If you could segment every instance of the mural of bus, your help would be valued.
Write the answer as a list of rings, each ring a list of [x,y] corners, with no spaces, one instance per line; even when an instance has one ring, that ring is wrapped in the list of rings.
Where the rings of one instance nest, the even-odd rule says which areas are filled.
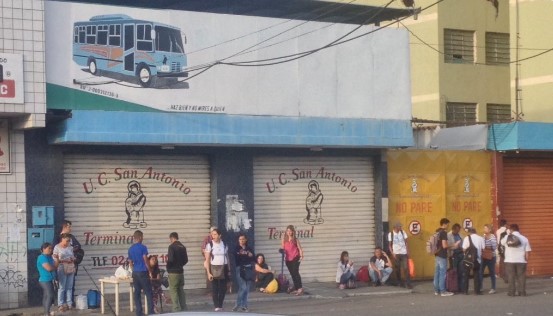
[[[138,20],[122,14],[111,14],[94,16],[88,21],[74,22],[73,43],[73,60],[80,66],[87,67],[87,71],[94,75],[103,75],[123,80],[129,82],[137,82],[143,87],[150,87],[156,78],[167,77],[188,77],[186,70],[187,61],[180,29],[172,26],[150,21]]]

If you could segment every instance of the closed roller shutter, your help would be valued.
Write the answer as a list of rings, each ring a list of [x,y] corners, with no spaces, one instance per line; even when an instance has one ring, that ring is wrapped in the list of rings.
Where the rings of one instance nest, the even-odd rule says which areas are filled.
[[[296,157],[269,157],[254,159],[255,229],[256,253],[264,253],[269,264],[280,273],[281,256],[278,252],[282,234],[288,225],[294,225],[299,234],[305,257],[300,268],[303,282],[330,282],[335,280],[337,264],[342,251],[348,251],[351,259],[356,262],[356,270],[362,265],[367,265],[375,244],[375,217],[373,163],[370,158],[335,157],[331,158]],[[308,207],[312,209],[310,220],[306,220]],[[308,190],[311,184],[312,191]]]
[[[178,232],[180,241],[187,247],[189,262],[185,267],[185,280],[186,288],[205,288],[205,276],[200,248],[203,239],[209,231],[210,219],[210,185],[208,161],[205,157],[191,156],[145,156],[67,155],[64,162],[64,187],[65,217],[73,223],[72,231],[82,245],[85,252],[85,258],[81,266],[85,267],[90,276],[80,267],[76,283],[76,294],[86,293],[87,289],[96,288],[92,283],[100,278],[113,275],[117,267],[127,259],[128,249],[132,243],[132,235],[137,228],[144,232],[144,243],[148,248],[150,254],[158,255],[161,269],[166,269],[166,256],[169,243],[169,232]],[[131,221],[127,224],[127,211],[131,213]]]
[[[528,275],[553,275],[553,268],[550,258],[551,251],[549,242],[550,238],[549,228],[553,226],[553,195],[551,191],[553,184],[553,160],[547,159],[518,159],[504,158],[504,191],[502,195],[503,200],[502,217],[510,223],[517,223],[522,234],[528,237],[532,249],[527,270]]]

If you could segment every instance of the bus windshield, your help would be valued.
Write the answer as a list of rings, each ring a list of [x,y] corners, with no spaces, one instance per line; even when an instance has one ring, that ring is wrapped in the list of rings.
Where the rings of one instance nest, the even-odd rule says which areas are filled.
[[[166,27],[162,26],[155,26],[156,40],[156,50],[159,51],[179,53],[184,53],[182,38],[179,30]]]

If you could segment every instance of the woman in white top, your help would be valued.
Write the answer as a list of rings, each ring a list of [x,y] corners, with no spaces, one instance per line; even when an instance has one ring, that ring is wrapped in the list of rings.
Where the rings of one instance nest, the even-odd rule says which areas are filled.
[[[215,229],[211,231],[212,241],[207,244],[205,250],[205,265],[208,278],[212,283],[212,297],[215,309],[215,311],[223,311],[223,304],[227,288],[227,278],[230,272],[228,268],[228,247],[223,243],[219,229]],[[218,276],[217,271],[221,271]]]
[[[350,288],[354,288],[355,275],[353,269],[353,261],[349,260],[349,254],[347,251],[343,251],[340,256],[340,260],[337,265],[336,282],[339,283],[339,288],[341,289]],[[350,285],[348,288],[348,284]]]
[[[62,233],[60,242],[53,248],[53,258],[57,267],[58,265],[57,274],[59,283],[58,296],[58,309],[62,313],[72,308],[73,300],[73,293],[72,289],[75,275],[75,263],[74,265],[75,257],[73,252],[73,248],[70,243],[71,241],[72,235],[67,233]]]

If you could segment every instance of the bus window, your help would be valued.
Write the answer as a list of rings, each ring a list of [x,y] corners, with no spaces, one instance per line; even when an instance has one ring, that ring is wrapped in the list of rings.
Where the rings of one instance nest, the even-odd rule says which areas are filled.
[[[137,50],[146,51],[152,51],[153,47],[151,35],[151,25],[147,24],[137,24]]]
[[[96,26],[87,26],[86,29],[86,43],[89,44],[95,44],[96,42]]]
[[[79,35],[78,42],[82,44],[86,43],[85,42],[86,37],[85,28],[86,30],[85,26],[79,26]]]
[[[117,24],[118,25],[110,25],[109,28],[109,45],[113,46],[117,46],[120,47],[121,45],[121,25]]]
[[[108,26],[106,25],[100,25],[98,26],[97,35],[97,44],[102,45],[107,45],[108,31]]]
[[[165,27],[161,26],[155,26],[156,38],[156,51],[174,52],[179,53],[184,53],[183,45],[181,35],[178,30]]]

